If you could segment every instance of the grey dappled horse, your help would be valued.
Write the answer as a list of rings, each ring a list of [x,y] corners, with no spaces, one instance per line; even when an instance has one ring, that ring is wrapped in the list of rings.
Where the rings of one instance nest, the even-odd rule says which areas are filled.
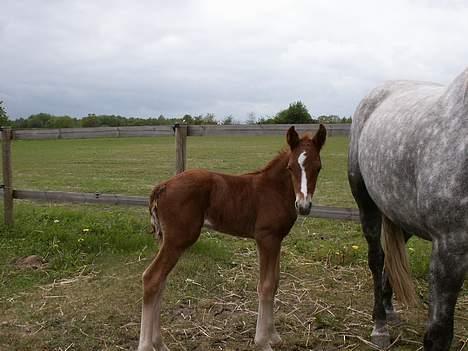
[[[384,348],[391,342],[385,321],[395,315],[392,304],[392,286],[397,296],[405,298],[404,291],[397,291],[399,284],[404,289],[407,282],[399,280],[396,274],[388,281],[386,274],[392,276],[393,265],[399,265],[399,257],[406,258],[405,241],[413,234],[432,241],[432,253],[430,265],[430,297],[429,318],[424,339],[424,350],[448,350],[452,342],[454,311],[458,295],[464,281],[468,265],[468,68],[447,87],[432,83],[408,81],[396,81],[388,82],[375,89],[361,101],[353,117],[349,155],[348,175],[352,191],[359,208],[362,227],[368,243],[368,261],[374,280],[374,328],[371,335],[373,342]],[[384,252],[380,241],[381,231],[391,245],[400,245],[399,252],[392,251],[390,246],[386,249],[384,273]],[[394,261],[387,263],[387,258]]]

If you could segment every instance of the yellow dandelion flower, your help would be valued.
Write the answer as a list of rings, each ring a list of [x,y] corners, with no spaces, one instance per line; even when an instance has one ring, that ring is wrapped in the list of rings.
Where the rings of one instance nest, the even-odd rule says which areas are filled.
[[[358,250],[359,248],[359,246],[357,245],[353,245],[351,246],[353,250]]]

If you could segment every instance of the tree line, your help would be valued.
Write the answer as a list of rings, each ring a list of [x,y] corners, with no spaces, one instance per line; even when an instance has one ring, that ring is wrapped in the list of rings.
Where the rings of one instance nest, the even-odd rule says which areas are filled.
[[[219,120],[211,112],[204,115],[193,116],[188,114],[181,117],[175,117],[171,118],[163,116],[146,118],[136,117],[126,117],[118,115],[103,115],[89,114],[83,118],[72,117],[67,115],[61,116],[54,115],[47,113],[40,113],[31,115],[27,118],[9,119],[2,101],[0,101],[0,125],[5,126],[10,126],[14,128],[65,128],[98,127],[140,126],[147,125],[172,125],[179,123],[194,125],[210,125],[218,124],[227,125],[240,123],[231,115]],[[289,107],[279,112],[274,117],[265,117],[257,118],[252,112],[244,123],[251,124],[292,124],[325,123],[351,123],[351,117],[340,117],[336,115],[327,115],[319,116],[315,118],[310,115],[306,106],[300,101],[289,104]]]

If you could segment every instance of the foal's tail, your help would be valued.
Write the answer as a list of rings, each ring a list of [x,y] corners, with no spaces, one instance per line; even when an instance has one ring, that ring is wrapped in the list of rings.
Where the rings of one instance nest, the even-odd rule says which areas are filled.
[[[396,295],[400,300],[403,303],[408,306],[416,304],[417,299],[415,290],[411,275],[411,270],[408,255],[406,250],[406,246],[404,234],[401,228],[388,219],[386,216],[382,215],[382,238],[385,257],[384,263],[386,272],[388,273],[390,283]]]
[[[160,195],[165,189],[164,185],[160,185],[155,187],[152,192],[150,196],[149,205],[149,209],[151,220],[152,229],[152,233],[160,242],[162,239],[162,235],[163,235],[161,226],[158,215],[158,200]]]

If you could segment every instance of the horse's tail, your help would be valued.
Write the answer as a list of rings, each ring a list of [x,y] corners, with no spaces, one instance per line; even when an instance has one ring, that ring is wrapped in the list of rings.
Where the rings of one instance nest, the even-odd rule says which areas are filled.
[[[407,306],[415,305],[417,301],[417,297],[411,275],[411,270],[408,255],[406,249],[406,244],[404,234],[401,228],[395,224],[384,215],[382,217],[382,238],[385,257],[384,263],[386,272],[388,273],[390,283],[398,299]]]

